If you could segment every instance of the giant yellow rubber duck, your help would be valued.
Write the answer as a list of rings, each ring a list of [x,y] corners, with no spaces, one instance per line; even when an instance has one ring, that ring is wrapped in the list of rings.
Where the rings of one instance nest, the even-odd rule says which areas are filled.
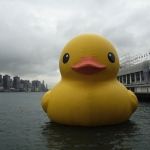
[[[117,53],[115,49],[111,43],[107,40],[99,35],[91,34],[84,34],[76,37],[71,40],[64,48],[61,54],[59,62],[60,71],[62,78],[60,82],[51,90],[46,93],[43,97],[41,102],[43,109],[47,114],[51,121],[62,124],[70,125],[85,126],[97,126],[117,124],[128,120],[138,107],[138,101],[134,93],[126,89],[126,87],[117,80],[117,75],[119,68],[119,61]]]

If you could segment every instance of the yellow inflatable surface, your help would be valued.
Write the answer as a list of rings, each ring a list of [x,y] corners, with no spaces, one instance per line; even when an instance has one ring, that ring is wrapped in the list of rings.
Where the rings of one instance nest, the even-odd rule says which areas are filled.
[[[70,125],[85,126],[96,126],[116,124],[123,122],[129,119],[132,114],[134,113],[138,106],[138,101],[134,93],[126,89],[126,87],[117,80],[117,75],[119,68],[119,62],[118,55],[115,49],[111,43],[107,40],[99,35],[91,34],[84,34],[76,37],[71,40],[64,48],[61,54],[59,62],[60,71],[62,78],[60,82],[50,91],[47,92],[43,97],[41,102],[43,109],[47,114],[51,121],[62,124]]]

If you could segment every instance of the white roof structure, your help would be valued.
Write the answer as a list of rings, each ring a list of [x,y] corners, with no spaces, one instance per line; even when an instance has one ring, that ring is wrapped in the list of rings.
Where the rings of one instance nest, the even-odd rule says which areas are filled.
[[[150,68],[149,65],[150,67],[150,60],[148,59],[146,59],[148,58],[144,56],[144,59],[143,56],[140,54],[139,54],[133,57],[130,56],[129,53],[121,57],[120,58],[120,68],[118,74],[118,76],[124,75],[128,74],[142,71],[144,72],[148,72]]]

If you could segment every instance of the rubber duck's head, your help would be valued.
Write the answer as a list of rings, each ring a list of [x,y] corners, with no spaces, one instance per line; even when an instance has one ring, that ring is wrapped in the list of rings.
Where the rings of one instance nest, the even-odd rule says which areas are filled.
[[[61,74],[63,79],[82,80],[96,81],[99,80],[106,80],[116,78],[119,68],[119,62],[118,55],[115,49],[111,43],[109,41],[102,37],[98,35],[92,34],[84,34],[76,37],[71,40],[64,48],[61,54],[60,59],[59,65]]]

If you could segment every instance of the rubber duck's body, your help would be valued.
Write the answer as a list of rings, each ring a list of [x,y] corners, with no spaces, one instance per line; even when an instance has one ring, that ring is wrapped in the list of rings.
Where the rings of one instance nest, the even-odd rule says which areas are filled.
[[[138,105],[138,101],[134,93],[126,89],[126,87],[117,80],[117,75],[119,68],[119,63],[118,56],[115,49],[109,41],[102,37],[97,35],[91,34],[85,34],[74,38],[65,46],[60,57],[60,70],[62,77],[61,81],[50,91],[47,92],[43,97],[42,102],[42,106],[44,110],[47,114],[49,118],[53,121],[57,123],[69,125],[88,126],[95,126],[108,125],[120,123],[125,121],[129,119],[133,112],[137,109]]]

